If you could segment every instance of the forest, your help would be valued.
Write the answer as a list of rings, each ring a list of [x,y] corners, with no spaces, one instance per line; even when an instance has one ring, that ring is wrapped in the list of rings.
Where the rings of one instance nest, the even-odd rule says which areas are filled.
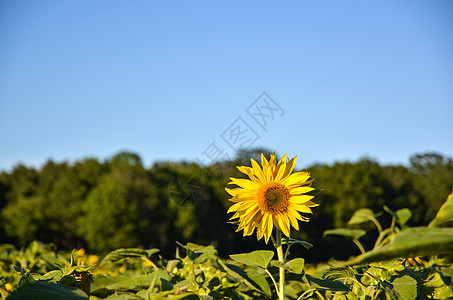
[[[185,244],[191,242],[202,245],[213,245],[223,258],[232,253],[272,248],[261,240],[257,245],[256,236],[242,237],[242,232],[235,232],[237,226],[228,223],[231,216],[226,213],[231,203],[225,189],[230,177],[242,177],[235,166],[250,165],[250,157],[258,157],[263,152],[269,155],[269,151],[261,149],[240,152],[233,160],[205,166],[190,162],[156,162],[149,167],[144,166],[139,155],[131,152],[121,152],[104,161],[94,158],[85,158],[73,163],[48,161],[39,170],[19,164],[11,171],[0,173],[0,244],[12,244],[18,247],[24,247],[35,241],[53,244],[56,249],[65,250],[85,248],[88,252],[103,255],[114,249],[132,247],[147,249],[159,248],[163,257],[174,257],[178,242]],[[307,262],[323,262],[331,258],[344,259],[361,253],[349,240],[329,236],[323,237],[323,232],[329,229],[345,227],[352,214],[359,208],[368,208],[376,212],[384,212],[384,206],[394,211],[408,207],[413,214],[409,221],[410,226],[423,226],[428,224],[452,190],[453,182],[453,159],[434,153],[422,153],[411,156],[408,165],[381,165],[372,159],[364,158],[354,162],[347,161],[330,164],[316,164],[306,168],[314,180],[313,185],[316,189],[315,201],[321,205],[315,208],[310,222],[301,224],[299,232],[292,231],[292,237],[310,242],[315,246],[309,250],[296,248],[294,255],[304,257]],[[371,236],[363,238],[364,247],[370,249],[379,232],[370,225]],[[377,216],[380,222],[388,225],[392,221],[388,214],[383,213]]]

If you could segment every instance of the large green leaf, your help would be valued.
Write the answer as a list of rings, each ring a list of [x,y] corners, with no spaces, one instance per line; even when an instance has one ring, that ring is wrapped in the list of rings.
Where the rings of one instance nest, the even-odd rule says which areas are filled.
[[[368,222],[369,221],[374,218],[374,213],[371,209],[367,208],[362,208],[356,211],[348,222],[348,225],[357,225]]]
[[[285,264],[288,268],[289,271],[297,274],[301,274],[303,271],[305,262],[303,258],[296,258],[294,259],[289,261]]]
[[[274,251],[264,250],[259,250],[249,253],[236,254],[230,255],[230,258],[238,262],[243,264],[248,265],[258,266],[262,268],[267,268],[274,255]]]
[[[168,283],[171,279],[167,271],[163,270],[159,270],[154,272],[150,274],[137,276],[133,277],[124,276],[124,280],[106,286],[107,289],[113,291],[138,291],[142,289],[148,288],[155,277],[157,278],[157,284],[162,286],[161,279],[165,279]]]
[[[419,227],[415,227],[406,229],[395,235],[393,239],[390,243],[385,245],[380,248],[367,252],[347,262],[348,265],[378,261],[387,260],[404,257],[427,256],[438,254],[453,254],[453,228]]]
[[[187,243],[187,245],[185,245],[179,242],[176,242],[179,246],[185,248],[187,252],[187,256],[188,256],[190,260],[197,264],[200,264],[210,259],[216,259],[217,257],[217,250],[211,245],[205,246],[199,245],[192,243]]]
[[[60,284],[51,283],[42,281],[39,281],[34,283],[25,285],[20,287],[8,297],[8,300],[28,300],[32,299],[37,300],[87,300],[88,296],[81,290],[76,288]]]
[[[198,300],[202,299],[199,295],[189,292],[187,293],[183,293],[176,295],[171,295],[171,294],[163,296],[164,295],[154,295],[150,296],[149,300],[167,300],[165,299],[174,300]]]
[[[285,263],[276,260],[272,260],[270,264],[277,267],[281,267],[285,269],[290,272],[297,274],[302,274],[303,272],[304,264],[305,262],[303,258],[296,258],[294,259],[289,261]]]
[[[416,299],[417,293],[417,281],[413,278],[409,276],[405,275],[406,276],[399,277],[395,279],[392,283],[393,289],[397,295],[399,300],[400,299],[411,300]]]
[[[313,287],[319,289],[324,289],[338,291],[349,291],[349,288],[341,282],[337,280],[322,279],[311,276],[307,274],[306,277],[311,287]]]
[[[260,287],[261,280],[260,282],[256,282],[251,278],[249,277],[248,273],[236,265],[228,264],[223,263],[221,260],[218,260],[219,265],[224,269],[224,271],[237,280],[241,283],[248,287],[249,289],[257,291],[268,296],[267,293],[266,289],[261,286]],[[260,276],[263,277],[264,279],[264,276]]]
[[[127,294],[113,295],[108,296],[110,297],[105,298],[105,300],[140,300],[144,299],[134,294],[130,293],[125,293]]]
[[[396,211],[396,214],[401,225],[405,225],[407,222],[412,216],[412,212],[407,208],[403,208]]]
[[[137,276],[133,277],[123,276],[121,277],[124,277],[122,281],[111,284],[105,287],[109,290],[113,292],[114,291],[126,292],[127,291],[138,291],[142,289],[148,288],[155,276],[154,272],[150,274]]]
[[[366,231],[361,229],[340,228],[335,228],[337,229],[333,229],[324,231],[323,236],[332,235],[337,235],[345,237],[351,239],[355,240],[360,238],[361,237],[366,234]]]
[[[451,193],[448,197],[444,204],[442,205],[437,214],[435,218],[430,222],[429,227],[452,227],[453,225],[453,193]]]
[[[137,248],[121,248],[113,251],[106,255],[102,260],[100,264],[104,264],[113,263],[122,259],[130,257],[143,257],[148,259],[154,254],[160,252],[158,251],[160,250],[155,248],[146,250]]]
[[[63,272],[60,270],[53,270],[43,275],[38,279],[41,280],[45,280],[49,282],[53,282],[55,283],[63,276]]]
[[[91,295],[94,295],[99,297],[104,298],[111,294],[113,292],[106,287],[110,285],[124,280],[124,276],[96,276],[95,278],[94,276],[94,281],[91,285],[91,292],[90,290]]]
[[[353,268],[349,267],[332,267],[328,269],[323,273],[322,278],[324,278],[332,280],[347,278],[354,278],[356,273],[355,273]]]
[[[264,270],[254,267],[256,268],[247,268],[244,270],[247,275],[248,278],[257,285],[259,286],[260,290],[262,290],[270,299],[271,295],[271,289],[268,282],[266,278],[267,276],[268,275],[264,273]]]
[[[409,220],[412,215],[412,212],[407,208],[399,209],[399,210],[395,212],[388,207],[384,205],[383,208],[386,212],[390,214],[401,226],[405,225],[405,223]]]

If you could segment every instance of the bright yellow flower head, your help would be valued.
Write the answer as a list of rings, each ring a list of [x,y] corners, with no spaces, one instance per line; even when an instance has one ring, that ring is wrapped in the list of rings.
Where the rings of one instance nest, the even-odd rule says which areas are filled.
[[[273,226],[282,231],[286,236],[290,237],[290,225],[299,231],[298,220],[308,222],[309,218],[301,215],[299,212],[306,213],[312,213],[311,208],[319,205],[311,201],[314,196],[304,194],[315,189],[310,186],[313,180],[309,180],[310,174],[304,171],[292,173],[295,165],[297,156],[290,160],[288,159],[286,153],[278,162],[274,151],[270,157],[269,162],[262,153],[261,158],[262,169],[255,160],[251,159],[252,167],[242,166],[238,167],[239,171],[249,176],[249,179],[244,179],[232,178],[230,183],[239,186],[239,188],[226,188],[226,191],[233,196],[229,201],[236,202],[229,208],[228,212],[236,212],[229,220],[239,218],[239,225],[237,231],[243,230],[243,235],[246,236],[253,234],[255,228],[257,228],[257,239],[259,240],[264,236],[266,244],[272,234]]]

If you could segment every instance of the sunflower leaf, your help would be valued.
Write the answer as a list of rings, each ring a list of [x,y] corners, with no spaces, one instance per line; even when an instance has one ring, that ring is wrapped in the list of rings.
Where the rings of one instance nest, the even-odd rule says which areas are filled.
[[[406,275],[395,279],[392,283],[393,289],[395,292],[399,297],[399,299],[416,299],[417,293],[417,281],[413,278],[409,276]]]
[[[304,241],[291,238],[284,237],[283,239],[282,237],[282,244],[287,244],[289,246],[296,244],[299,244],[303,246],[307,249],[309,249],[314,246],[311,243]]]
[[[120,260],[125,258],[136,257],[142,257],[149,258],[154,254],[160,251],[159,250],[155,248],[146,250],[137,248],[121,248],[113,251],[112,251],[105,256],[100,263],[101,265],[106,264],[114,263]]]
[[[324,237],[328,235],[337,235],[345,237],[351,239],[356,240],[365,235],[367,231],[360,229],[359,229],[339,228],[335,228],[337,229],[333,229],[324,231],[323,236]]]
[[[81,290],[76,288],[61,284],[57,284],[43,281],[39,281],[34,283],[28,284],[20,287],[7,298],[12,300],[39,299],[53,299],[84,300],[84,299],[88,300],[88,296]]]
[[[430,222],[429,227],[452,227],[453,225],[453,193],[451,193],[446,200],[437,213],[435,218]]]
[[[348,222],[348,225],[357,225],[365,223],[374,219],[374,214],[372,210],[368,208],[362,208],[354,212],[353,216],[351,218]]]
[[[322,279],[311,276],[307,274],[308,275],[305,275],[308,282],[309,282],[310,286],[318,289],[325,290],[343,291],[348,292],[349,290],[348,286],[347,286],[340,281],[336,280]]]
[[[298,274],[302,274],[303,272],[304,264],[305,262],[303,258],[297,258],[284,263],[283,262],[276,260],[272,260],[270,264],[273,266],[277,267],[281,267],[288,271],[292,273]]]
[[[348,265],[355,264],[359,264],[377,261],[387,260],[404,257],[427,256],[437,254],[453,254],[453,228],[421,227],[415,227],[402,230],[402,231],[395,235],[391,242],[377,249],[372,250],[358,256],[347,262]]]
[[[255,274],[252,274],[251,270],[244,270],[236,265],[230,264],[225,264],[222,260],[218,260],[219,265],[223,268],[225,272],[240,282],[244,284],[249,288],[257,291],[264,294],[268,294],[270,299],[270,288],[267,283],[262,280],[266,278],[262,274],[260,279],[256,282],[253,280],[256,279]]]
[[[230,256],[231,259],[240,263],[247,265],[258,266],[262,268],[267,268],[274,255],[274,251],[262,250],[258,250],[250,253],[235,254],[231,255]]]
[[[412,214],[412,213],[408,208],[404,208],[396,211],[396,214],[401,225],[405,225],[410,218],[411,218]]]

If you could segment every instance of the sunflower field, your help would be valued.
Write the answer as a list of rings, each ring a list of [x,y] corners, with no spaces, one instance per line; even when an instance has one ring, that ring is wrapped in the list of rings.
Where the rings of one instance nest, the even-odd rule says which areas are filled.
[[[82,248],[68,253],[61,253],[53,250],[52,245],[35,242],[25,249],[18,250],[9,245],[2,245],[0,249],[1,295],[3,299],[277,299],[277,292],[272,278],[278,274],[280,266],[286,270],[285,285],[285,299],[451,299],[453,295],[453,267],[451,257],[453,248],[453,212],[453,194],[451,194],[429,226],[411,228],[404,225],[410,217],[410,210],[384,211],[393,217],[392,227],[382,230],[375,247],[347,261],[332,261],[320,264],[304,264],[304,259],[291,257],[283,266],[275,257],[274,251],[258,250],[248,253],[232,254],[229,259],[221,259],[212,245],[205,246],[189,243],[184,245],[179,242],[175,258],[165,259],[159,253],[159,249],[144,249],[130,248],[114,250],[102,258],[87,254]],[[375,213],[366,209],[359,209],[350,220],[351,227],[326,231],[325,235],[340,235],[360,245],[360,238],[368,232],[359,226],[376,222]],[[282,242],[288,254],[290,247],[312,247],[308,242],[283,238]]]
[[[316,200],[318,191],[312,186],[311,174],[305,171],[294,172],[295,160],[283,156],[279,161],[273,152],[268,159],[261,155],[261,166],[252,158],[250,167],[241,166],[237,169],[249,178],[231,178],[226,190],[231,196],[230,221],[244,237],[256,235],[256,239],[270,246],[262,251],[258,245],[253,251],[242,253],[229,253],[227,257],[221,257],[214,246],[174,241],[176,251],[172,257],[165,256],[159,248],[119,248],[102,255],[88,253],[82,248],[59,252],[54,244],[35,241],[20,249],[10,244],[0,245],[0,299],[231,299],[403,299],[453,299],[453,192],[449,196],[426,226],[408,226],[414,213],[408,208],[393,209],[385,205],[379,210],[359,208],[350,215],[345,226],[324,230],[322,236],[307,241],[292,237],[291,230],[299,231],[299,221],[309,222],[307,215],[314,209],[322,210]],[[327,262],[309,263],[299,254],[314,251],[317,238],[333,241],[332,245],[347,243],[357,254],[345,260],[331,259]]]

